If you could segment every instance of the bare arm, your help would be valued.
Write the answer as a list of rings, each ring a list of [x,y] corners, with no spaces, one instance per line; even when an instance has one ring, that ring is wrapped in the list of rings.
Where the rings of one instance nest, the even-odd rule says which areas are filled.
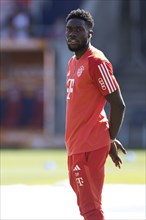
[[[121,94],[120,90],[118,90],[114,92],[113,93],[106,96],[106,99],[110,105],[110,111],[109,128],[110,136],[112,140],[116,138],[120,130],[121,126],[123,122],[125,111],[125,104]]]
[[[120,168],[122,163],[122,162],[119,156],[118,155],[118,150],[121,150],[125,155],[126,153],[126,151],[122,145],[116,138],[119,132],[122,125],[125,113],[125,109],[126,107],[123,99],[120,90],[118,90],[113,93],[106,96],[106,99],[110,105],[110,112],[109,127],[109,131],[111,139],[112,140],[116,140],[111,143],[111,148],[109,154],[111,157],[111,158],[115,164],[115,166]]]

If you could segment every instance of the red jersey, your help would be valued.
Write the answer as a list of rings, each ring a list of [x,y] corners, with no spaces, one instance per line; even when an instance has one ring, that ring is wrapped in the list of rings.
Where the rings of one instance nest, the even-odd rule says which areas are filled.
[[[110,143],[109,126],[108,121],[104,109],[106,102],[105,96],[115,91],[119,88],[118,84],[113,74],[113,70],[111,64],[101,51],[98,50],[92,46],[90,46],[81,58],[77,60],[75,54],[70,60],[68,66],[66,83],[67,87],[66,106],[66,130],[65,139],[67,150],[69,155],[92,151],[104,147]]]

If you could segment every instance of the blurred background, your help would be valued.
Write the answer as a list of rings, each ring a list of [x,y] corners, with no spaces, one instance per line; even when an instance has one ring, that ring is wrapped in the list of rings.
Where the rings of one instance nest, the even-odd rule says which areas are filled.
[[[145,185],[146,142],[145,138],[146,132],[146,105],[145,101],[146,73],[146,0],[140,0],[28,0],[0,0],[0,140],[1,148],[0,155],[1,215],[2,219],[52,219],[57,215],[64,216],[68,210],[71,219],[79,211],[74,209],[75,203],[69,187],[67,165],[67,157],[64,140],[65,125],[66,81],[66,73],[67,63],[72,54],[67,48],[65,40],[65,18],[72,9],[82,8],[91,12],[95,21],[94,35],[92,41],[93,45],[104,52],[113,65],[115,75],[120,85],[127,108],[124,123],[120,132],[119,137],[127,151],[127,155],[119,154],[123,162],[122,169],[116,169],[110,158],[107,157],[105,182],[108,186],[104,203],[108,218],[118,220],[119,216],[123,219],[145,219]],[[108,104],[105,111],[109,112]]]
[[[91,12],[95,21],[95,26],[92,44],[96,47],[104,52],[113,65],[115,75],[119,82],[127,108],[125,119],[119,137],[125,147],[129,149],[144,149],[146,145],[145,136],[146,131],[145,118],[146,113],[145,110],[146,61],[146,0],[140,0],[117,1],[113,0],[16,0],[0,0],[0,48],[1,52],[0,61],[0,108],[1,148],[25,148],[34,149],[65,148],[64,140],[65,122],[65,97],[66,91],[65,87],[66,69],[68,60],[72,54],[68,50],[65,40],[65,18],[70,11],[79,7]]]

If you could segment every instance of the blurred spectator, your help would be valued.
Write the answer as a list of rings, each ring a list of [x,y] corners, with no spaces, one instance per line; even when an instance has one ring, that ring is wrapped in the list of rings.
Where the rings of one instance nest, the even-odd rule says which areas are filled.
[[[14,80],[9,80],[5,78],[1,80],[0,95],[0,110],[1,108],[0,114],[0,118],[1,126],[9,128],[16,127],[18,123],[20,115],[22,103],[21,102],[21,93],[19,89],[15,83]]]
[[[43,30],[44,36],[48,36],[48,32],[54,31],[53,32],[53,34],[56,34],[57,39],[61,33],[61,38],[62,36],[63,28],[65,21],[66,14],[70,12],[70,11],[79,7],[83,1],[84,0],[46,0],[48,1],[44,1],[42,5],[41,16],[41,21],[40,21],[44,28],[44,32]]]
[[[43,128],[43,123],[44,107],[44,102],[43,91],[43,87],[41,88],[37,88],[34,94],[33,110],[33,114],[31,118],[29,120],[28,125],[30,128],[34,128],[38,129]]]
[[[16,4],[27,6],[29,6],[32,0],[15,0]],[[33,0],[33,1],[34,1],[35,0]]]
[[[33,22],[33,18],[27,6],[23,4],[16,4],[13,11],[7,18],[5,22],[5,27],[4,24],[1,33],[1,37],[4,38],[13,38],[22,39],[26,39],[32,36],[33,35],[32,26]]]
[[[58,17],[60,18],[57,18],[53,24],[51,29],[49,29],[48,33],[48,37],[52,38],[56,40],[58,40],[56,39],[60,40],[65,38],[64,32],[65,34],[65,26],[64,19],[62,17]]]
[[[5,36],[7,32],[7,26],[6,28],[7,24],[6,26],[7,19],[11,14],[15,7],[15,3],[14,1],[6,0],[0,0],[0,37],[5,37]]]
[[[27,9],[25,7],[21,6],[17,8],[16,9],[16,10],[12,16],[9,21],[10,21],[11,32],[11,36],[15,38],[20,38],[22,39],[31,37],[32,33],[31,32],[32,19],[31,15]]]
[[[7,95],[7,84],[8,80],[4,79],[0,74],[0,125],[2,126],[4,125],[5,117],[6,117],[7,103],[6,99]]]
[[[33,116],[34,112],[34,92],[32,88],[31,90],[31,86],[28,84],[25,89],[25,91],[23,87],[22,96],[22,109],[19,122],[19,127],[23,128],[27,128],[30,121]]]
[[[62,38],[63,26],[63,23],[67,13],[71,10],[79,7],[84,0],[0,0],[1,5],[1,17],[0,26],[1,24],[0,37],[3,38],[9,38],[26,39],[30,37],[48,37],[50,32],[53,31],[57,38],[61,35]]]

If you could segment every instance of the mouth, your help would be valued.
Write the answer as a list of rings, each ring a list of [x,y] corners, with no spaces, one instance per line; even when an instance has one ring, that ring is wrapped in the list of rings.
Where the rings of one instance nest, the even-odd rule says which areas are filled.
[[[77,40],[73,39],[69,39],[68,42],[69,45],[75,45],[79,43]]]

